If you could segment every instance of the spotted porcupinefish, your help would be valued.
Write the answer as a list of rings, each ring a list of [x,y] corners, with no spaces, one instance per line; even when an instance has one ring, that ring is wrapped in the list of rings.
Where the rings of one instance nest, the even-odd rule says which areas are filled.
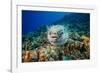
[[[66,27],[65,27],[62,25],[54,25],[48,28],[48,35],[47,35],[49,42],[53,45],[62,45],[66,43],[68,39],[68,33]]]

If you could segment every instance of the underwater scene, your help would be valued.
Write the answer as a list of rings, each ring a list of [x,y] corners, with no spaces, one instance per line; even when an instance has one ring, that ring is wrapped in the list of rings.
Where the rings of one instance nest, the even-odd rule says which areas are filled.
[[[79,60],[89,60],[90,58],[90,13],[85,13],[71,12],[67,12],[49,11],[44,11],[26,10],[22,10],[22,45],[22,53],[21,57],[22,59],[22,63],[31,62],[40,62],[57,61],[62,61]]]

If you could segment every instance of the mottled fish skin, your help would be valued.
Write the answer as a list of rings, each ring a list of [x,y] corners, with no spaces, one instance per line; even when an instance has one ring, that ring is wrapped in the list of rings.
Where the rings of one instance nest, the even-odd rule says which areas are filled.
[[[68,40],[68,33],[66,32],[65,27],[63,25],[54,25],[52,26],[48,29],[48,39],[50,43],[54,45],[62,45],[65,44],[67,41]],[[58,38],[53,38],[54,36],[57,36]],[[50,35],[49,33],[51,33]],[[53,37],[52,37],[53,36]]]

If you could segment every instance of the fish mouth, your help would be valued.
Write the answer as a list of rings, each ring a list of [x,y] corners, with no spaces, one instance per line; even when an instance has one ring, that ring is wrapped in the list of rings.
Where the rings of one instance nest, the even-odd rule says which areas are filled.
[[[51,36],[51,38],[59,38],[56,36]]]
[[[53,36],[50,38],[52,38],[51,42],[56,42],[58,38],[57,36]]]

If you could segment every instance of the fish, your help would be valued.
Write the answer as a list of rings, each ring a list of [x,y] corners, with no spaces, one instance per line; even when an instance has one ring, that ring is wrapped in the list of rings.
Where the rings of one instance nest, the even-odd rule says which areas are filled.
[[[67,31],[65,27],[62,25],[58,24],[57,25],[53,25],[48,29],[48,33],[47,36],[49,42],[53,45],[62,45],[66,43],[68,39],[68,33],[65,31]]]

